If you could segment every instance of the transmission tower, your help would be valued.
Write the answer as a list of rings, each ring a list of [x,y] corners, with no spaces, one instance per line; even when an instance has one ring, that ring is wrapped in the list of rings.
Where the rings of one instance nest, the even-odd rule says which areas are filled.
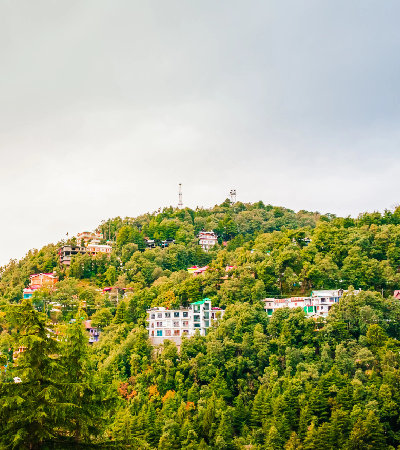
[[[182,195],[182,185],[180,182],[179,187],[179,199],[178,208],[181,209],[183,208]]]
[[[236,203],[236,190],[231,190],[230,193],[230,199],[232,204],[235,203]]]

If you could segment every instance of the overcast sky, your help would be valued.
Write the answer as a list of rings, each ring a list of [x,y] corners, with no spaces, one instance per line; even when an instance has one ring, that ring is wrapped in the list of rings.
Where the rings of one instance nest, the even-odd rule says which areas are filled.
[[[259,201],[293,208],[355,216],[360,212],[386,209],[400,201],[400,52],[400,1],[290,0],[212,0],[107,0],[79,1],[0,0],[0,154],[1,222],[0,265],[22,256],[29,250],[97,226],[103,218],[133,216],[178,203],[178,183],[183,183],[183,205],[210,207],[224,200],[234,187],[239,201]]]

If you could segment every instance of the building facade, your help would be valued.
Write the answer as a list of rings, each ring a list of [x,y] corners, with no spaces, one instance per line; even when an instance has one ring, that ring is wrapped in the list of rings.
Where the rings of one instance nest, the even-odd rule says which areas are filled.
[[[87,244],[86,251],[86,253],[88,253],[95,256],[96,254],[101,253],[105,253],[110,256],[112,249],[113,248],[109,245],[102,245],[94,243],[90,242],[92,243]]]
[[[91,321],[90,320],[86,320],[84,323],[85,328],[89,335],[89,343],[91,343],[91,344],[98,341],[99,340],[100,332],[96,327],[92,327],[91,325]]]
[[[74,256],[78,254],[82,254],[86,253],[86,247],[77,246],[65,245],[58,249],[58,253],[60,258],[60,262],[61,264],[69,266],[70,265],[72,256]]]
[[[55,272],[51,273],[43,273],[30,275],[30,283],[28,287],[23,290],[23,298],[31,298],[35,290],[37,290],[44,286],[48,286],[50,287],[55,285],[58,281],[58,277]]]
[[[203,337],[211,325],[213,320],[219,320],[222,316],[224,312],[221,308],[212,308],[211,300],[206,298],[201,301],[192,303],[187,307],[180,307],[179,309],[171,310],[161,307],[157,307],[147,310],[147,315],[149,337],[153,345],[161,344],[166,339],[172,340],[178,345],[180,345],[182,336],[192,337],[198,330]]]
[[[210,231],[212,232],[201,231],[198,236],[199,240],[199,245],[206,251],[208,250],[218,243],[218,239],[214,232]]]
[[[268,298],[264,299],[265,305],[265,309],[269,316],[277,309],[285,307],[292,308],[296,308],[301,307],[307,316],[319,316],[326,317],[334,304],[338,303],[344,292],[344,291],[340,289],[338,290],[317,290],[312,292],[310,297],[294,297],[282,299]]]
[[[103,233],[83,231],[85,232],[78,233],[76,237],[78,245],[82,246],[81,245],[83,240],[83,245],[85,245],[90,242],[94,240],[99,243],[103,238]]]

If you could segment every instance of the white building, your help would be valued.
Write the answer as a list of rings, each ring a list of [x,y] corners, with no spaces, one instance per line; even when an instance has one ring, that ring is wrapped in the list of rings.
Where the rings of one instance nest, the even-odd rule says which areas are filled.
[[[178,345],[180,345],[182,336],[186,336],[190,337],[194,335],[198,329],[201,335],[206,335],[207,330],[212,324],[212,320],[217,320],[221,318],[224,312],[221,308],[212,308],[211,300],[207,298],[200,301],[193,303],[188,307],[181,307],[175,310],[170,310],[163,307],[157,307],[147,310],[148,317],[147,317],[149,337],[153,345],[157,345],[161,343],[166,339],[172,340]]]
[[[212,232],[201,231],[198,236],[199,240],[199,244],[204,249],[202,250],[207,250],[214,246],[214,245],[218,243],[218,239],[214,232],[210,231]]]
[[[94,243],[92,243],[92,242],[88,244],[86,248],[86,253],[91,253],[89,254],[95,255],[98,253],[105,253],[109,255],[111,254],[112,248],[111,246],[107,245],[102,245]]]
[[[326,317],[334,303],[338,303],[340,299],[345,291],[340,289],[338,290],[317,290],[312,292],[310,297],[294,297],[283,299],[268,298],[264,300],[265,304],[265,309],[270,316],[276,309],[284,307],[295,308],[302,307],[307,316],[319,316]]]

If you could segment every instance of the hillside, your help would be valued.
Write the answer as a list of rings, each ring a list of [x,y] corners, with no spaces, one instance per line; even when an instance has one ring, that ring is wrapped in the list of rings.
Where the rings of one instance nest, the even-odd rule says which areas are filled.
[[[400,302],[392,294],[400,285],[400,210],[361,214],[355,219],[304,211],[297,212],[259,202],[255,204],[231,203],[227,200],[211,209],[168,208],[134,218],[117,218],[102,222],[96,231],[103,234],[102,246],[113,240],[111,255],[82,253],[72,257],[70,267],[61,264],[57,250],[64,245],[81,245],[74,239],[31,251],[20,261],[12,261],[1,269],[0,290],[0,365],[0,448],[46,448],[223,449],[385,449],[400,446],[399,349]],[[190,338],[182,337],[180,348],[168,339],[156,350],[151,344],[146,327],[146,308],[164,307],[170,310],[188,306],[204,298],[210,298],[213,306],[226,310],[223,318],[213,323],[204,336],[199,333]],[[307,318],[301,308],[281,308],[268,317],[263,300],[267,297],[309,296],[314,289],[349,289],[325,317]],[[37,289],[29,299],[21,299],[32,274],[54,274],[58,284]],[[214,231],[219,243],[205,252],[196,238],[201,230]],[[84,324],[87,318],[100,332],[100,340],[89,346]],[[193,265],[209,268],[196,276],[186,270]],[[22,349],[17,359],[11,357],[18,348]],[[164,240],[175,241],[163,249]],[[148,240],[154,241],[155,248],[148,248]],[[22,383],[12,383],[16,375]]]

